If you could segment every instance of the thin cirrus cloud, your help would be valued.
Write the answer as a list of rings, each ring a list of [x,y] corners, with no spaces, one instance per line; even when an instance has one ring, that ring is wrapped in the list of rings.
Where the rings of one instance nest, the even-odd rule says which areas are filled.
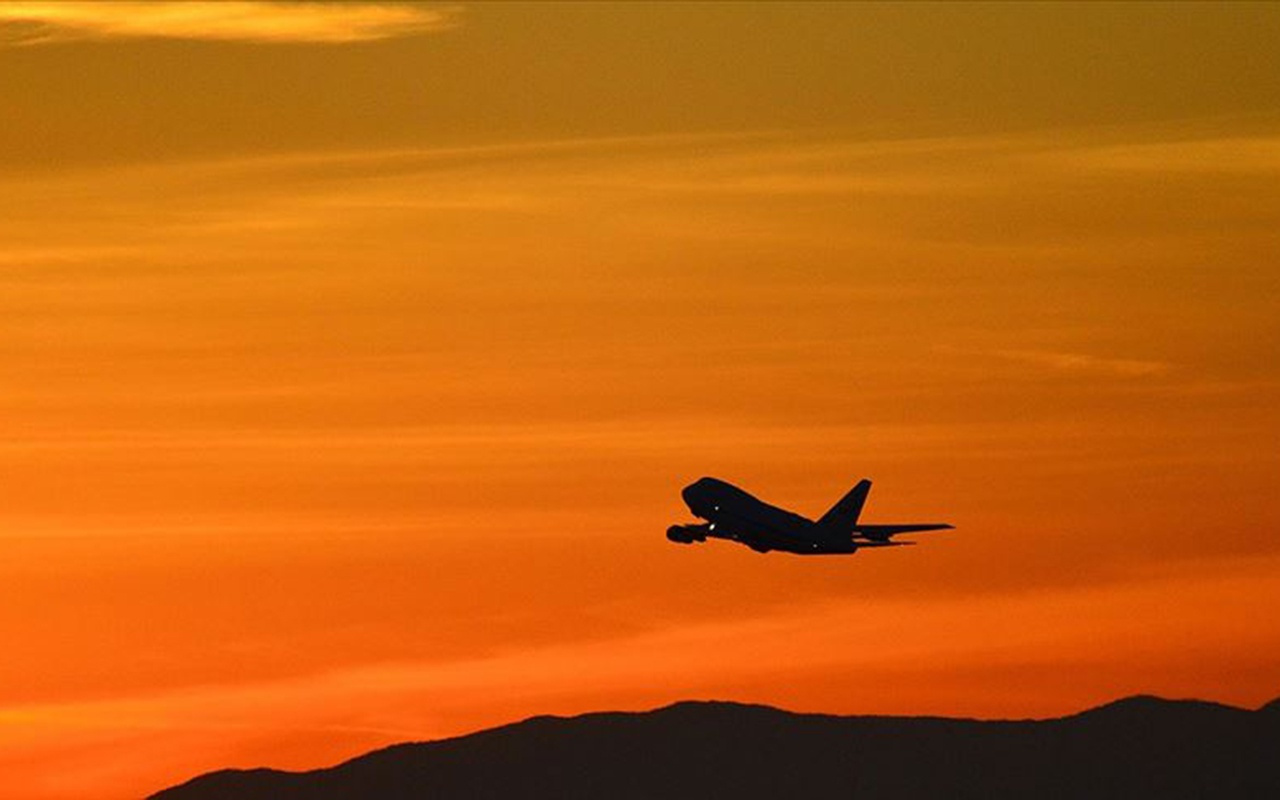
[[[1120,377],[1135,377],[1162,376],[1174,370],[1176,365],[1165,361],[1142,359],[1120,358],[1101,356],[1084,353],[1029,349],[970,349],[947,346],[936,348],[937,352],[955,355],[998,359],[1050,371]]]
[[[49,2],[43,3],[16,3],[0,6],[0,45],[34,45],[83,40],[156,38],[259,43],[344,43],[372,41],[446,30],[458,24],[459,9],[449,6],[428,6],[400,3],[364,4],[297,2]]]
[[[1002,350],[991,352],[991,356],[1057,370],[1095,373],[1131,377],[1158,375],[1165,374],[1172,368],[1170,364],[1159,361],[1102,357],[1087,354],[1030,350]]]

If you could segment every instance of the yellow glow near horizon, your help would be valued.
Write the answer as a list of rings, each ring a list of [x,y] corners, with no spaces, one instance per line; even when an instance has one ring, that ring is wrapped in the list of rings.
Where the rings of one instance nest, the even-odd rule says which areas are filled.
[[[42,44],[82,39],[159,38],[270,43],[302,42],[325,43],[363,42],[447,29],[456,24],[458,9],[452,6],[424,6],[410,3],[334,4],[310,2],[13,2],[0,6],[0,44]]]

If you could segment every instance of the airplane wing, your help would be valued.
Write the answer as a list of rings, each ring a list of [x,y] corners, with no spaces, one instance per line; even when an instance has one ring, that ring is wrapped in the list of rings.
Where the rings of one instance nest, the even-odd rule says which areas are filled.
[[[955,526],[939,523],[935,524],[864,524],[854,526],[852,530],[855,537],[861,536],[874,541],[886,541],[891,537],[897,534],[916,533],[951,529]]]
[[[852,543],[859,549],[866,548],[897,547],[898,546],[909,546],[916,545],[918,542],[910,541],[903,541],[873,540],[868,541],[860,540],[856,540]]]

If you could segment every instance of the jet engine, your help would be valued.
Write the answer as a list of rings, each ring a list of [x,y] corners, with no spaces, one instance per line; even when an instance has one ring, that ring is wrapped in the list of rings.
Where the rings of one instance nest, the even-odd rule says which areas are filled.
[[[688,544],[705,541],[707,526],[692,524],[690,525],[675,525],[671,526],[667,529],[666,536],[670,541],[683,544]]]

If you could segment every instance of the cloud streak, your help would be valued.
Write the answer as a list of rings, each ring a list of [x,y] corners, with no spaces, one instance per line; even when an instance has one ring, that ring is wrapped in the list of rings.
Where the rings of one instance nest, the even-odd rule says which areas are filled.
[[[427,6],[398,3],[363,4],[298,2],[48,2],[6,4],[0,8],[0,46],[34,45],[83,40],[156,38],[257,43],[347,43],[372,41],[445,30],[457,26],[458,8],[447,6]]]
[[[1055,370],[1074,372],[1103,374],[1127,377],[1140,377],[1166,374],[1172,368],[1170,364],[1161,361],[1102,357],[1088,354],[1031,350],[993,350],[990,355],[1000,358]]]

